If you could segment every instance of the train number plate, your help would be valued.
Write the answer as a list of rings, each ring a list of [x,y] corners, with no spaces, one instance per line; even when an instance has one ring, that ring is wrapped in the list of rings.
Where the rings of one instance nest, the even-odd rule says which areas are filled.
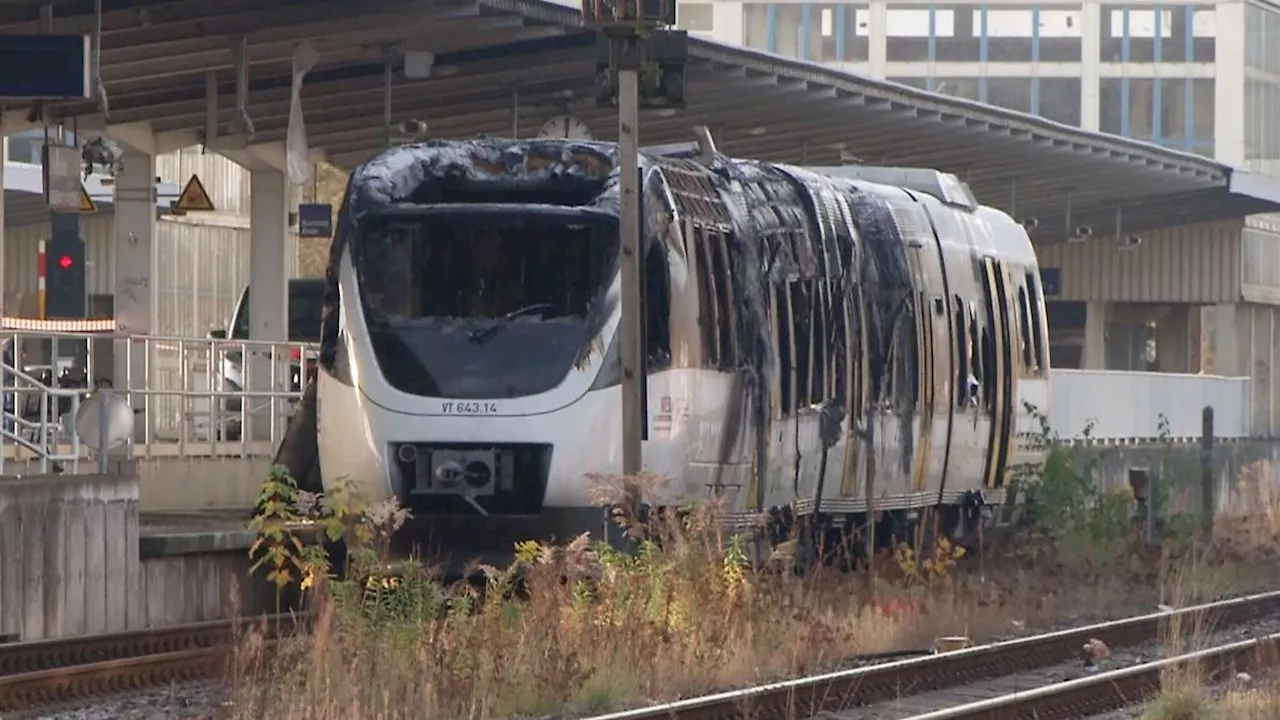
[[[498,413],[498,404],[493,402],[475,401],[462,402],[456,401],[447,401],[442,403],[442,413],[453,415],[490,415]]]

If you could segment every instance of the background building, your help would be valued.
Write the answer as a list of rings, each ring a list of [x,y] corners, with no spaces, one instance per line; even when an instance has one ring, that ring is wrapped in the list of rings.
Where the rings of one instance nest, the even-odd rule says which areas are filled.
[[[830,3],[681,0],[678,23],[696,35],[844,68],[920,88],[998,105],[1062,123],[1141,139],[1280,177],[1280,6],[1232,1],[1192,3],[1132,2],[1121,4],[1076,1],[951,3],[901,1]],[[1280,342],[1280,218],[1259,215],[1240,223],[1193,227],[1147,234],[1140,248],[1126,247],[1105,232],[1079,244],[1040,239],[1041,265],[1056,278],[1050,303],[1054,366],[1097,369],[1211,372],[1254,377],[1255,412],[1273,428],[1280,420],[1280,404],[1270,391]],[[874,159],[874,148],[859,148],[857,154]],[[998,206],[1004,198],[985,198]]]
[[[1280,10],[1236,3],[1181,5],[1150,3],[1044,2],[1037,4],[998,2],[949,4],[910,2],[799,3],[689,2],[680,3],[680,25],[703,36],[812,61],[836,64],[851,70],[950,95],[982,101],[1077,126],[1151,141],[1165,146],[1197,152],[1237,164],[1275,162],[1280,149],[1269,145],[1262,129],[1280,113],[1276,64],[1280,57]]]

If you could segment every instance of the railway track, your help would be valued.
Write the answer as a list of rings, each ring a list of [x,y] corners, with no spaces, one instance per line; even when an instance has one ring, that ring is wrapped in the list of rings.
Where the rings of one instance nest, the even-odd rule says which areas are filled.
[[[252,627],[263,626],[269,643],[304,626],[308,619],[306,615],[280,614],[251,619],[214,621],[141,631],[5,644],[0,644],[0,714],[25,713],[45,707],[89,700],[104,696],[137,691],[165,684],[211,678],[224,669],[237,637]]]
[[[853,720],[881,716],[876,707],[937,691],[953,689],[1081,660],[1082,645],[1097,639],[1113,650],[1153,644],[1177,622],[1184,628],[1207,624],[1217,630],[1245,625],[1280,615],[1280,592],[1270,592],[918,658],[856,668],[594,717],[588,720],[789,720],[820,717],[829,720]],[[1212,673],[1228,668],[1270,664],[1280,656],[1279,634],[1217,646],[1213,648],[1068,681],[1052,683],[912,716],[899,712],[896,717],[923,720],[1023,719],[1074,718],[1130,705],[1158,691],[1161,671],[1181,663],[1204,662]]]
[[[1280,663],[1280,632],[1263,637],[1224,644],[1069,681],[1002,695],[998,697],[911,716],[908,720],[1048,720],[1079,718],[1132,706],[1160,692],[1162,674],[1198,665],[1202,678],[1211,683],[1234,673],[1273,667]]]

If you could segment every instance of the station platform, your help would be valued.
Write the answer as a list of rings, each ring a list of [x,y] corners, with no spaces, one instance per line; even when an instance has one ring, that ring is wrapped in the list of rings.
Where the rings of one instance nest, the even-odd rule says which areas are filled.
[[[250,518],[246,512],[221,511],[199,512],[139,513],[139,554],[142,559],[159,557],[222,552],[248,551],[256,537],[248,528]]]
[[[247,512],[189,513],[140,513],[138,479],[124,475],[65,474],[61,475],[0,476],[0,579],[0,639],[26,641],[144,629],[276,612],[278,607],[294,607],[298,598],[291,588],[280,598],[262,570],[250,572],[253,561],[247,552],[254,539]]]

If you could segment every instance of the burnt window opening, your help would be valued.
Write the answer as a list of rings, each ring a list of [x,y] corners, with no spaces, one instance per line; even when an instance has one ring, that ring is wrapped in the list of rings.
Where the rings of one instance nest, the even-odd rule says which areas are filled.
[[[670,273],[665,245],[660,242],[653,242],[646,256],[644,294],[647,368],[650,372],[669,368],[671,364],[670,316],[671,307],[670,284]]]
[[[1028,298],[1030,313],[1031,330],[1032,334],[1030,340],[1038,372],[1042,372],[1047,369],[1049,364],[1044,343],[1043,323],[1044,319],[1041,311],[1044,305],[1037,272],[1032,271],[1026,273],[1027,286],[1029,290]]]
[[[714,368],[733,369],[737,367],[738,359],[735,301],[728,252],[728,237],[718,231],[694,226],[693,234],[693,261],[697,267],[696,276],[700,308],[698,321],[705,350],[705,365]]]
[[[853,407],[848,392],[848,383],[847,379],[849,346],[848,339],[847,304],[843,293],[832,293],[833,300],[832,307],[832,332],[830,349],[832,360],[831,364],[832,372],[831,386],[833,390],[831,397],[843,402],[847,408]],[[843,289],[841,285],[837,289]]]
[[[967,404],[969,395],[968,380],[970,373],[970,355],[967,342],[967,325],[965,317],[965,305],[959,294],[953,297],[954,313],[952,333],[955,339],[955,354],[957,361],[957,373],[955,381],[955,401],[957,407],[964,408]]]
[[[809,404],[812,394],[812,370],[810,362],[813,348],[813,326],[812,322],[813,304],[810,281],[800,280],[788,283],[791,303],[792,328],[794,343],[795,404],[792,411]]]
[[[982,359],[982,347],[976,309],[971,302],[968,307],[968,340],[970,375],[979,383],[977,396],[980,404],[985,396],[985,384],[983,384],[984,370]]]
[[[996,392],[995,347],[994,337],[990,325],[981,329],[983,365],[982,381],[984,390],[984,407],[989,411],[994,412]]]
[[[720,367],[721,357],[716,317],[715,285],[707,250],[707,244],[704,240],[703,230],[699,228],[694,230],[694,252],[692,259],[696,267],[696,279],[699,304],[698,323],[704,351],[704,362],[707,367]]]
[[[776,349],[779,382],[780,410],[782,416],[789,416],[794,410],[793,399],[794,395],[793,338],[791,326],[792,320],[787,283],[781,283],[773,288]]]
[[[618,248],[616,219],[583,211],[553,212],[515,208],[500,212],[463,211],[397,215],[373,220],[363,235],[355,258],[360,297],[378,365],[389,383],[399,391],[421,395],[465,399],[496,399],[522,397],[548,391],[560,385],[589,344],[598,340],[605,313],[595,312],[617,272]]]
[[[1034,375],[1037,371],[1030,317],[1026,287],[1020,287],[1018,291],[1018,301],[1017,310],[1019,318],[1019,327],[1020,331],[1019,344],[1026,374]]]
[[[933,378],[931,374],[934,357],[933,319],[929,311],[930,306],[929,299],[923,291],[916,294],[917,321],[916,326],[919,346],[917,374],[918,380],[917,385],[921,394],[927,392],[932,395]]]
[[[707,234],[707,243],[710,247],[711,269],[715,284],[714,289],[718,320],[717,327],[721,358],[721,367],[728,369],[736,368],[738,364],[736,317],[733,287],[733,282],[728,254],[728,238],[724,234],[716,232]]]
[[[892,397],[896,406],[902,409],[914,408],[917,403],[920,388],[919,365],[919,346],[917,332],[916,308],[908,296],[898,320],[896,329],[897,339],[894,345],[894,356]]]
[[[828,365],[831,342],[828,319],[831,312],[831,308],[828,283],[824,279],[814,280],[813,309],[813,369],[811,377],[812,392],[810,398],[810,403],[819,404],[828,399]]]

